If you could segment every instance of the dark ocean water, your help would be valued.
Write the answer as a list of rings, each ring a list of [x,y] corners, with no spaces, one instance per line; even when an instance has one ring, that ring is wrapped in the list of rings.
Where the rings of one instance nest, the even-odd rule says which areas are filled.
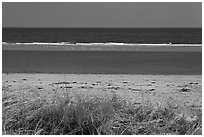
[[[164,44],[168,43],[183,44],[202,44],[202,28],[3,28],[2,31],[3,34],[2,37],[3,42],[10,43],[17,43],[15,42],[24,43],[43,42],[47,43],[58,42],[79,43],[107,43],[111,42],[116,43],[133,43]]]

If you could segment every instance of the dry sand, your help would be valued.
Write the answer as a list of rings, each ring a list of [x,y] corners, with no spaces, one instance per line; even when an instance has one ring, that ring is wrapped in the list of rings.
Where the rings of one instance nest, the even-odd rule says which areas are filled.
[[[39,95],[45,98],[50,98],[48,93],[65,91],[75,93],[89,93],[102,96],[106,95],[111,96],[114,92],[120,97],[129,99],[133,101],[139,105],[145,101],[149,101],[153,103],[159,103],[159,104],[168,102],[176,104],[180,107],[184,107],[189,109],[189,110],[193,109],[202,108],[202,75],[114,75],[92,74],[28,74],[18,73],[8,74],[2,73],[3,92],[8,91],[17,92],[15,93],[34,91],[39,93]]]

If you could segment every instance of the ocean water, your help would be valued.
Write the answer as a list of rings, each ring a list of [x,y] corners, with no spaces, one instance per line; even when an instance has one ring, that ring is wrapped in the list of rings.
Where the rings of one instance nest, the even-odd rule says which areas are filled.
[[[202,74],[202,54],[200,45],[202,44],[202,29],[200,28],[146,28],[103,28],[3,28],[2,42],[4,47],[2,53],[2,72],[5,73],[75,73],[79,74],[83,73],[106,74],[160,74],[165,75],[174,74],[189,75],[193,74],[200,75]],[[104,50],[100,51],[94,50],[96,51],[87,50],[89,51],[49,50],[43,50],[39,47],[45,47],[48,49],[47,46],[54,47],[84,47],[74,45],[89,45],[85,48],[95,47],[98,45],[103,45],[97,47],[103,47],[104,44],[107,47],[113,45],[117,48],[126,46],[140,48],[145,48],[152,49],[149,51],[134,51],[132,50],[128,51],[124,50],[118,51],[106,51]],[[160,49],[168,47],[169,51],[153,51],[155,45],[159,44]],[[32,50],[32,47],[36,47],[40,50]],[[4,49],[10,46],[15,49]],[[191,51],[192,48],[199,49],[195,51]],[[183,50],[188,47],[188,52]],[[192,45],[198,46],[193,48]],[[22,49],[19,47],[27,47]],[[170,49],[174,49],[174,51],[170,51]],[[182,45],[186,47],[179,47]],[[177,51],[178,48],[182,48]]]
[[[65,45],[74,44],[81,45],[79,44],[88,45],[97,45],[110,44],[114,45],[137,44],[170,44],[168,43],[177,44],[202,44],[202,28],[2,28],[2,37],[3,43],[31,44],[35,43],[36,44],[46,44]]]

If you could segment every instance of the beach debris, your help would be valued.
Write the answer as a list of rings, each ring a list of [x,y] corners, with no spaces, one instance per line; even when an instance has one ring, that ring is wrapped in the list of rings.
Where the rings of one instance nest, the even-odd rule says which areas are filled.
[[[63,88],[74,88],[71,86],[66,86]]]
[[[139,102],[135,102],[132,104],[137,105],[142,104]]]
[[[7,83],[9,81],[4,81]]]
[[[44,88],[40,86],[39,86],[36,88],[40,90]]]
[[[91,88],[90,89],[94,87],[90,86],[87,88]]]
[[[84,89],[88,89],[89,87],[89,89],[94,87],[90,86],[88,87],[86,86],[80,86],[80,88]]]
[[[101,83],[101,81],[96,81],[96,83]]]
[[[129,83],[129,81],[123,81],[124,85],[125,84]]]
[[[14,83],[18,81],[17,80],[13,80]]]
[[[156,89],[153,88],[148,91],[154,91]]]
[[[80,86],[80,88],[84,88],[82,89],[88,88],[84,86]]]
[[[151,81],[152,84],[156,83],[156,81]]]
[[[183,86],[180,90],[180,92],[190,92],[191,88],[186,86],[184,88]]]
[[[112,87],[108,87],[108,89],[112,89],[117,90],[121,88],[122,87],[116,86],[110,86]]]
[[[62,81],[64,82],[58,82],[52,84],[70,84],[70,82]]]
[[[61,84],[70,84],[70,82],[64,81],[65,82],[61,82]]]
[[[74,81],[72,83],[74,84],[78,82]]]
[[[27,79],[26,78],[22,78],[21,80],[26,81]]]
[[[198,82],[192,82],[189,84],[198,84]]]

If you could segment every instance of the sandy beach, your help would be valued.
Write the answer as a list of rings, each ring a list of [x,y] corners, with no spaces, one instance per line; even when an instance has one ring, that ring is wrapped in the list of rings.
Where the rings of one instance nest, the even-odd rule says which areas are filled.
[[[108,95],[112,96],[112,92],[116,92],[117,95],[123,98],[129,99],[142,105],[143,101],[148,101],[161,104],[171,101],[170,102],[180,106],[186,108],[186,110],[197,109],[202,108],[202,76],[200,75],[162,75],[111,75],[77,74],[17,74],[3,74],[3,92],[7,91],[11,91],[16,94],[23,92],[27,94],[34,91],[38,93],[42,97],[49,99],[49,95],[55,92],[59,92],[64,91],[72,93],[89,94],[94,94],[98,96],[103,96]]]

